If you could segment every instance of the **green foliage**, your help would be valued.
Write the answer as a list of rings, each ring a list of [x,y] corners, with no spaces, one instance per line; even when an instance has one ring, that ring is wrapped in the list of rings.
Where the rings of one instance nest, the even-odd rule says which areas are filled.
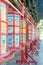
[[[37,4],[37,0],[25,0],[25,6],[28,7],[29,13],[31,14],[37,24],[39,21],[39,14]]]

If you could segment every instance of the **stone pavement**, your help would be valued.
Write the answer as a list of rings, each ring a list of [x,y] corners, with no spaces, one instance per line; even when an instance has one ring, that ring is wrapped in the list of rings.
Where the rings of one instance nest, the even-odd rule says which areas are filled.
[[[33,55],[34,59],[35,57],[38,62],[38,64],[36,65],[43,65],[43,41],[40,41],[40,52],[39,56]],[[16,60],[19,59],[20,59],[20,51],[19,53],[15,55],[13,59],[9,61],[2,64],[0,64],[1,65],[22,65],[19,63],[16,64]],[[25,65],[27,65],[26,62]],[[31,64],[34,65],[36,64]]]

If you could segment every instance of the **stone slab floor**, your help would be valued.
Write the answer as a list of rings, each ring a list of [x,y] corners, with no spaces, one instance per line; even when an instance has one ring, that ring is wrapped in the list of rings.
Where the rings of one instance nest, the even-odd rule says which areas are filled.
[[[34,59],[35,57],[38,62],[38,64],[37,65],[43,65],[43,41],[41,39],[40,44],[40,49],[39,53],[40,51],[39,56],[35,56],[34,54]],[[20,59],[20,53],[19,53],[17,54],[16,54],[14,58],[11,60],[2,64],[0,64],[1,65],[22,65],[19,63],[16,64],[16,60],[19,59]],[[35,65],[34,63],[31,65]],[[25,65],[27,65],[26,63]]]

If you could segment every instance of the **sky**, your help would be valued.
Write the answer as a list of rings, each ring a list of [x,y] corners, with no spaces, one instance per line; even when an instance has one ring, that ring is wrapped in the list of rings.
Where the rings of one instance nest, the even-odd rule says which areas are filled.
[[[37,4],[39,11],[40,20],[41,19],[43,19],[43,0],[38,0],[37,2],[38,6]]]
[[[40,39],[43,39],[43,0],[38,0],[37,3],[37,4],[39,11],[40,23],[39,21],[38,26],[40,29]]]

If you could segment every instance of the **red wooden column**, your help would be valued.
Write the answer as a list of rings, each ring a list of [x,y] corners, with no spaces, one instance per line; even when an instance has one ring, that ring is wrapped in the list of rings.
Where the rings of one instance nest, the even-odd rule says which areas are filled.
[[[27,44],[27,41],[26,38],[28,38],[26,37],[26,32],[27,30],[26,29],[27,29],[27,21],[26,21],[26,18],[23,18],[21,20],[22,21],[22,25],[23,27],[22,28],[23,31],[22,31],[22,37],[23,39],[22,39],[22,44],[24,46],[25,49],[23,49],[27,51],[26,49],[27,47],[26,46],[28,45],[25,45],[25,42]],[[29,64],[31,63],[28,61],[27,56],[26,54],[28,53],[26,52],[26,54],[24,53],[24,51],[21,52],[23,54],[21,54],[21,60],[22,60],[22,62],[24,62],[24,63],[27,62]],[[25,47],[26,47],[26,48]],[[26,56],[25,55],[26,55]],[[23,60],[22,60],[23,59]]]
[[[28,47],[29,43],[28,34],[29,30],[28,29],[28,20],[26,20],[26,41],[28,45],[25,46],[25,56],[27,60],[28,58]]]
[[[30,62],[35,62],[37,65],[37,61],[31,56],[32,48],[31,46],[30,50],[31,49],[29,53],[28,50],[28,45],[29,45],[33,46],[31,45],[33,40],[32,37],[32,28],[33,24],[32,26],[31,21],[29,22],[27,19],[27,24],[26,31],[27,29],[26,33],[27,32],[26,38],[27,36],[26,40],[29,41],[27,43],[29,44],[25,46],[25,55],[26,59],[31,58],[32,60],[33,61],[29,60],[31,61],[27,60]]]
[[[28,56],[25,56],[25,51],[24,53],[25,49],[25,48],[28,44],[27,45],[26,34],[26,30],[27,32],[26,27],[27,29],[26,24],[27,23],[26,18],[21,18],[20,25],[21,23],[20,28],[20,42],[22,46],[23,48],[24,46],[24,50],[21,51],[21,60],[17,60],[17,62],[21,62],[22,64],[23,65],[24,65],[25,62],[30,65],[31,65],[31,64],[26,57]],[[26,51],[27,51],[27,50],[26,49]],[[27,52],[26,53],[27,55]]]

